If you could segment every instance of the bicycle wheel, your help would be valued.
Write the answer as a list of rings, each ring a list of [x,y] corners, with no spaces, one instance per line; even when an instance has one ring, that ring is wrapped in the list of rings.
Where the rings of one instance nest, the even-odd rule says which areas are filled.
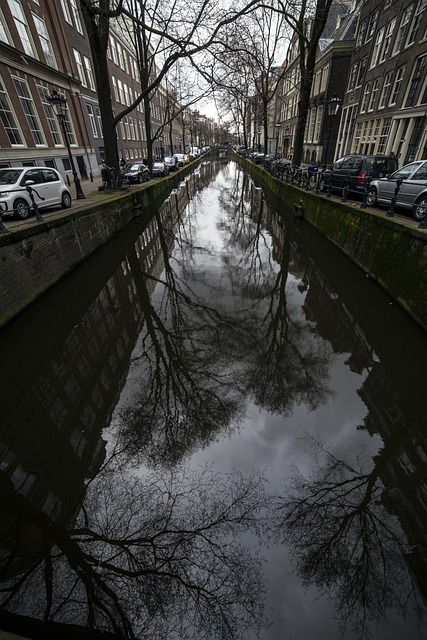
[[[308,188],[312,190],[316,189],[317,183],[317,175],[315,174],[310,174],[308,180]]]

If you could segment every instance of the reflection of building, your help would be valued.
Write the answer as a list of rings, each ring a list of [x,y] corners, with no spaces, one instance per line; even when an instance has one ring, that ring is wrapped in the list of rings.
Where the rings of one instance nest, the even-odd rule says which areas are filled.
[[[351,371],[361,375],[361,385],[358,393],[366,408],[366,415],[358,428],[363,428],[372,436],[379,435],[383,442],[383,448],[373,460],[373,476],[377,475],[383,486],[381,501],[388,511],[397,517],[407,541],[404,557],[423,599],[427,602],[427,437],[424,417],[423,394],[417,393],[414,387],[421,378],[418,390],[424,386],[425,357],[414,350],[419,347],[419,341],[398,341],[390,348],[390,336],[384,329],[385,303],[379,291],[367,294],[363,285],[364,274],[345,259],[331,254],[328,241],[323,242],[315,231],[310,245],[310,229],[305,234],[301,226],[296,234],[278,213],[271,212],[263,220],[273,237],[273,256],[280,265],[286,242],[291,245],[289,270],[300,283],[299,290],[305,294],[303,309],[306,317],[316,328],[316,334],[324,338],[337,354],[345,354],[345,363]],[[370,333],[365,335],[365,327],[370,327]]]
[[[145,320],[144,306],[138,296],[137,279],[147,273],[159,277],[164,267],[165,253],[170,254],[174,240],[173,234],[164,231],[173,227],[193,187],[179,189],[180,210],[173,210],[165,203],[142,230],[138,226],[128,230],[93,257],[89,266],[85,265],[73,274],[74,284],[67,289],[75,292],[75,297],[66,301],[63,311],[57,306],[62,294],[52,291],[52,310],[47,297],[43,299],[44,310],[31,335],[19,335],[19,348],[2,350],[3,358],[2,368],[9,378],[17,370],[25,370],[25,359],[28,353],[36,354],[35,341],[49,348],[50,352],[40,357],[42,364],[31,362],[35,373],[31,379],[23,377],[21,386],[15,386],[14,397],[5,398],[2,408],[2,423],[0,427],[0,470],[3,482],[10,480],[17,494],[23,497],[27,503],[44,513],[55,523],[72,521],[79,507],[86,480],[97,473],[105,456],[105,444],[101,432],[109,424],[127,375],[131,353]],[[26,526],[20,531],[26,548],[17,555],[22,558],[11,565],[15,572],[31,564],[40,552],[39,540],[33,528]],[[14,521],[3,511],[0,526],[0,556],[6,557],[14,542]],[[148,295],[156,285],[155,278],[146,278]],[[163,226],[163,236],[167,238],[166,246],[161,246],[158,224]],[[58,338],[50,343],[43,338],[46,333]],[[2,336],[7,344],[8,336],[5,331]]]

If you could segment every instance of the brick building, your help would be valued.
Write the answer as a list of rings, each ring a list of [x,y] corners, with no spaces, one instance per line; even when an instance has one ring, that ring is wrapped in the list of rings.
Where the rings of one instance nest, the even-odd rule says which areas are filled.
[[[345,93],[336,156],[351,152],[383,154],[395,154],[400,166],[415,159],[427,158],[427,146],[426,125],[427,119],[427,77],[426,73],[427,53],[427,0],[367,0],[362,3],[349,75]]]

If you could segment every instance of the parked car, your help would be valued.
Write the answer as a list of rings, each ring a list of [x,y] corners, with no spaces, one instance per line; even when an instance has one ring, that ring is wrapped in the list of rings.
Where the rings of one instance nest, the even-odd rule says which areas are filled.
[[[142,183],[150,180],[150,173],[148,168],[145,164],[141,163],[134,163],[123,173],[123,177],[127,179],[131,183]]]
[[[399,188],[396,194],[396,198],[395,206],[412,211],[413,217],[417,220],[421,220],[427,213],[427,160],[422,161],[415,161],[404,166],[387,177],[377,180],[372,181],[367,196],[367,204],[371,206],[378,204],[390,204],[396,190],[399,180]]]
[[[320,190],[326,190],[330,184],[331,191],[342,191],[348,179],[348,184],[349,192],[363,194],[365,190],[367,178],[374,179],[383,177],[397,170],[398,166],[396,158],[389,156],[352,154],[341,157],[329,168],[324,171],[321,178],[320,186]]]
[[[162,161],[157,161],[153,163],[153,167],[152,174],[154,176],[167,176],[169,173],[169,167]]]
[[[49,167],[12,167],[0,169],[0,215],[12,214],[19,219],[25,219],[29,217],[33,205],[28,187],[32,187],[32,193],[35,202],[40,209],[60,204],[64,208],[70,207],[72,203],[72,197],[62,177],[57,170]]]
[[[185,163],[184,154],[180,153],[177,153],[173,156],[177,159],[178,163],[179,168],[180,167],[184,166]]]
[[[176,156],[168,156],[170,157],[165,157],[164,160],[165,164],[168,165],[170,171],[174,171],[178,169],[178,158],[177,160]]]

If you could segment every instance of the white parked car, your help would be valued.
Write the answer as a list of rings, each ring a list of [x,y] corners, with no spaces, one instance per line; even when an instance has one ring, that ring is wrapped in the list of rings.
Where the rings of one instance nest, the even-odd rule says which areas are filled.
[[[0,169],[0,215],[12,214],[19,219],[25,219],[29,217],[33,204],[27,187],[31,187],[34,200],[40,209],[57,205],[67,208],[71,206],[72,200],[71,194],[59,172],[52,168],[39,166],[41,167],[13,167]]]

